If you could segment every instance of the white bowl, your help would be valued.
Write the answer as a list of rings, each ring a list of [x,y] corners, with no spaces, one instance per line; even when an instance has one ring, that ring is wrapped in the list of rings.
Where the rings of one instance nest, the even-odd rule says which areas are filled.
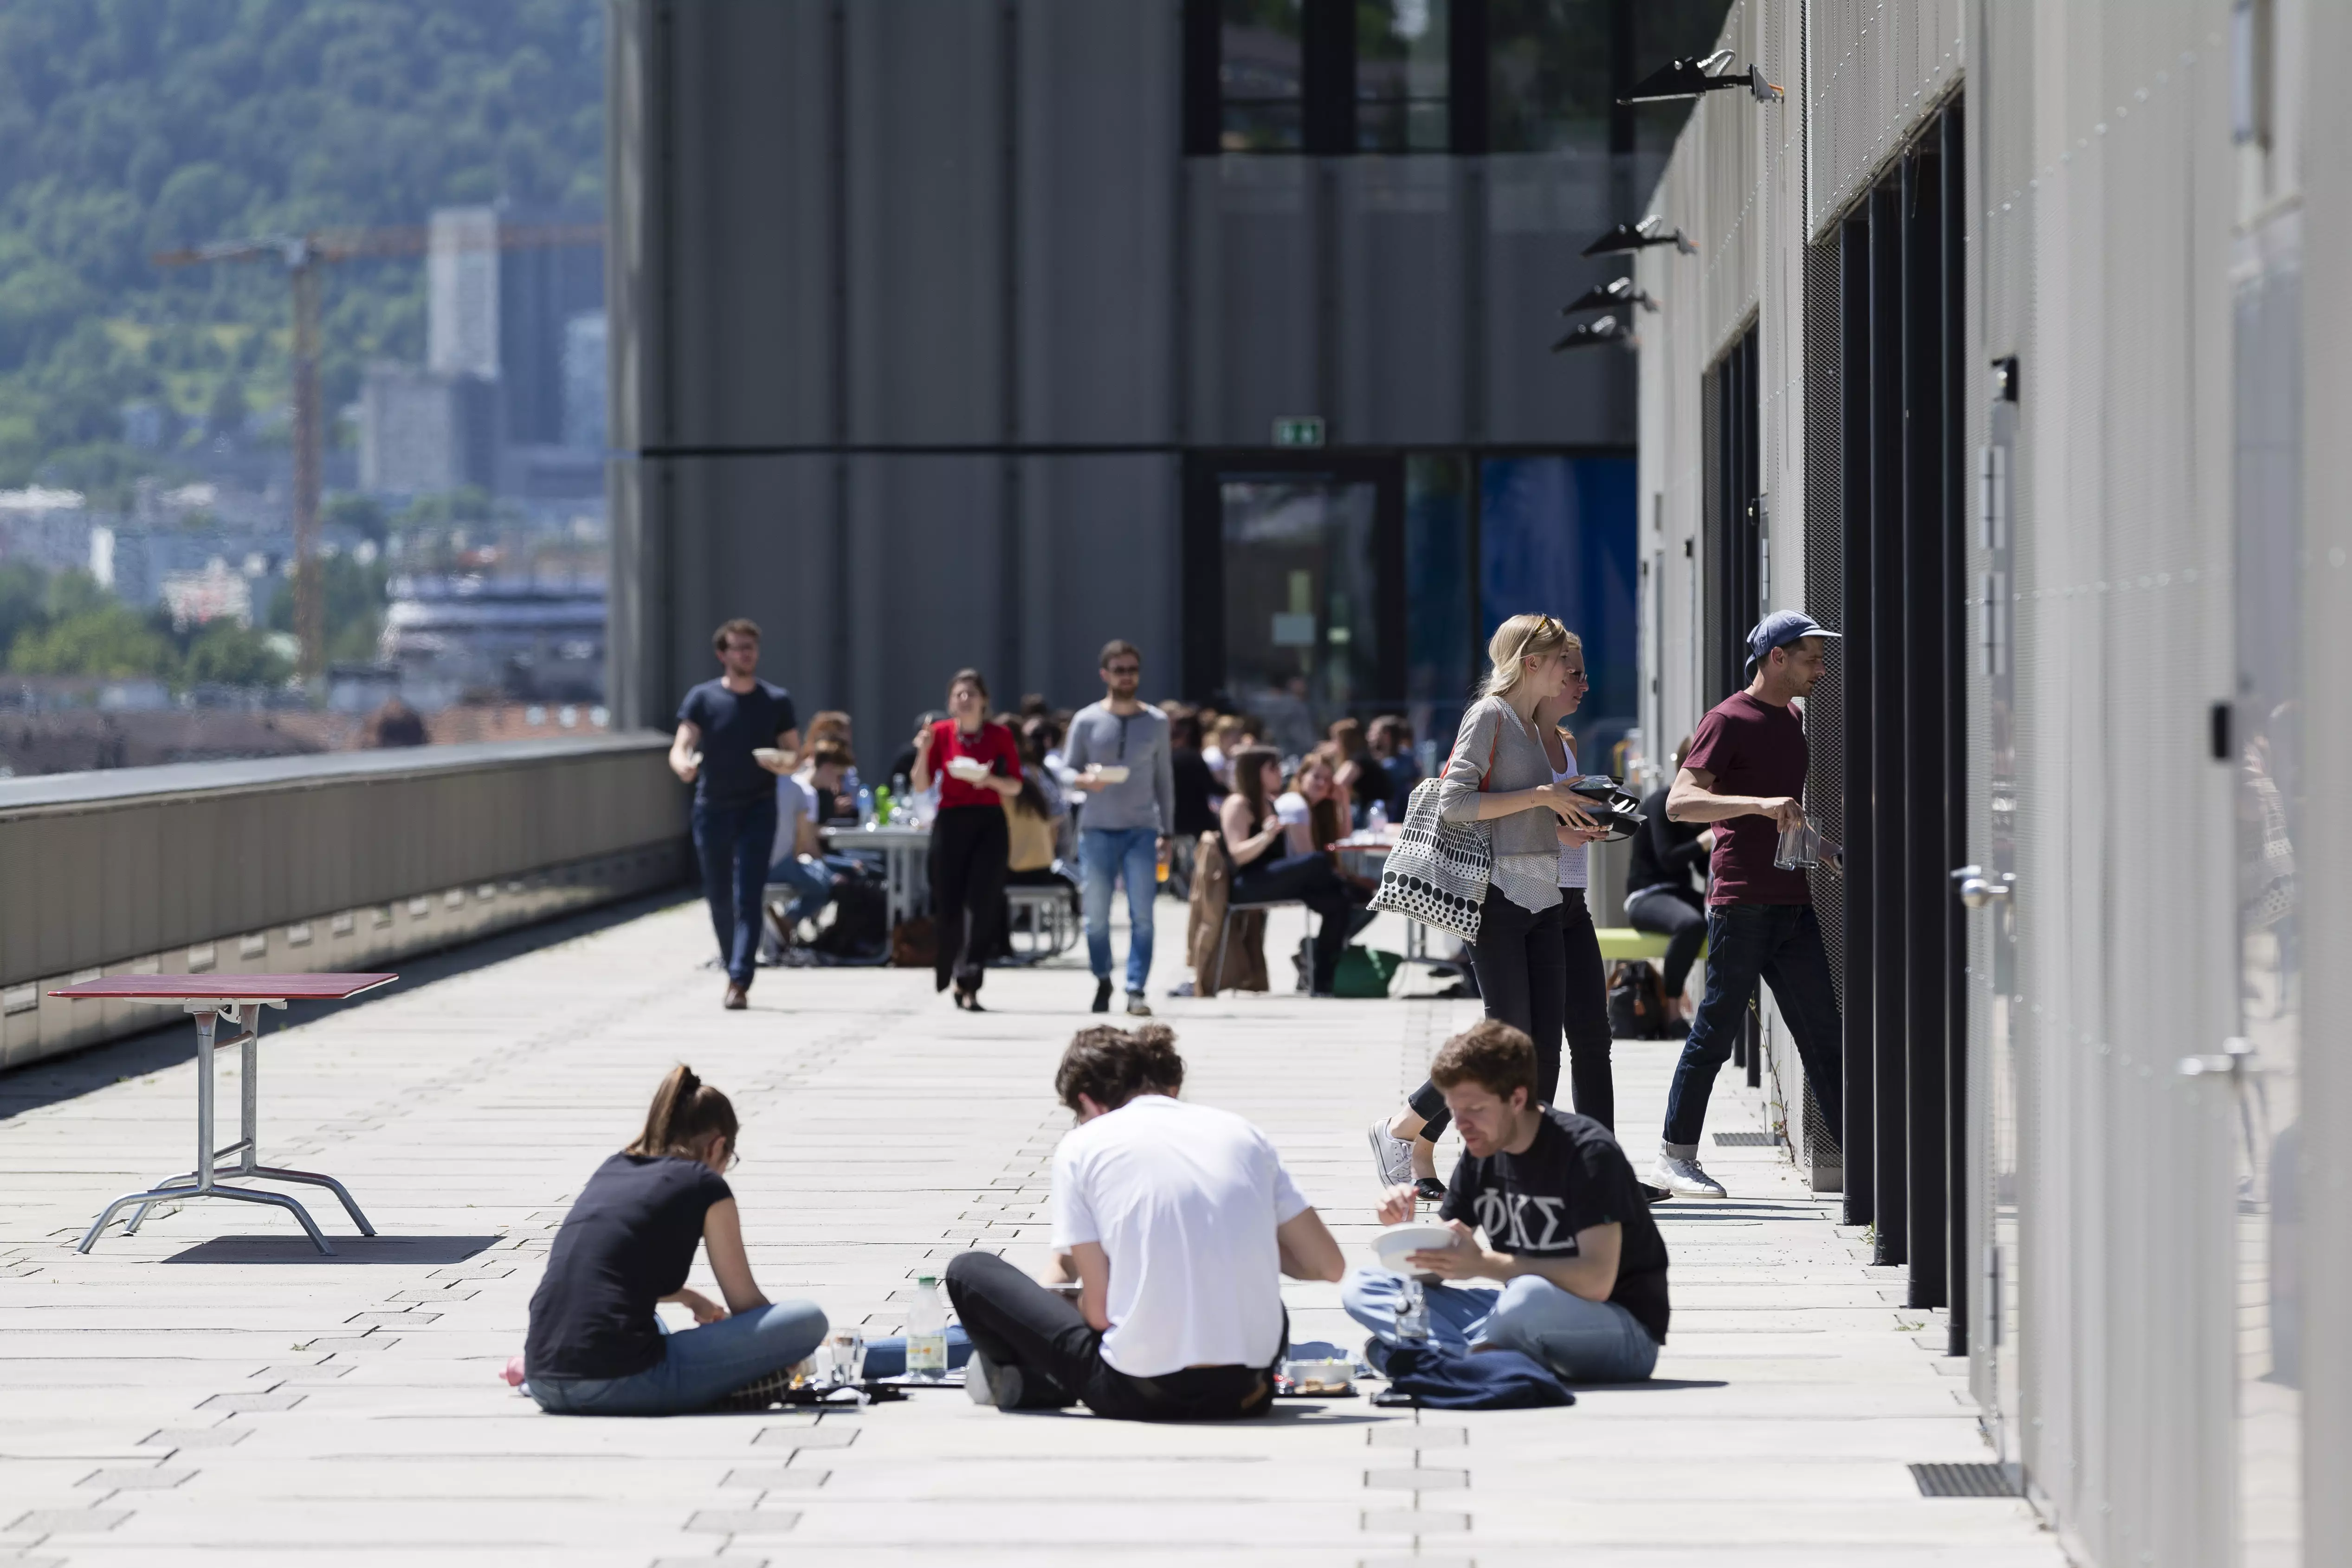
[[[755,760],[765,766],[772,767],[782,763],[787,760],[787,753],[781,748],[770,747],[756,747],[752,753]]]
[[[1455,1242],[1455,1233],[1445,1224],[1418,1220],[1388,1227],[1372,1239],[1372,1249],[1383,1268],[1403,1276],[1416,1272],[1407,1261],[1409,1255],[1417,1251],[1448,1250]]]
[[[1102,782],[1115,784],[1125,782],[1130,775],[1130,768],[1124,765],[1098,765],[1094,771]]]
[[[949,759],[946,768],[951,776],[968,782],[975,782],[989,776],[990,770],[988,765],[971,758],[959,756]]]

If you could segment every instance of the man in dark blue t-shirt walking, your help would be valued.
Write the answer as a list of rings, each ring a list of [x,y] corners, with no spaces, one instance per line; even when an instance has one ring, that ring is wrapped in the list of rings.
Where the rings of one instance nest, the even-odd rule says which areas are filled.
[[[729,984],[722,1005],[730,1010],[745,1008],[761,928],[761,901],[777,821],[775,775],[788,774],[796,763],[800,739],[793,700],[785,690],[757,678],[761,630],[750,620],[736,618],[719,626],[713,638],[724,674],[690,689],[681,705],[669,762],[679,779],[696,785],[691,823],[706,894]]]

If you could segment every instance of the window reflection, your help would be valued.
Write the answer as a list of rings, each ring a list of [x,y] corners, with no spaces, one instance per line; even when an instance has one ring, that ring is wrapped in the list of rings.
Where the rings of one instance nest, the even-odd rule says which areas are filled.
[[[1303,68],[1301,0],[1222,0],[1223,20],[1219,78],[1221,104],[1220,147],[1226,152],[1297,152],[1304,147]]]
[[[1358,0],[1356,30],[1357,143],[1360,150],[1371,152],[1444,152],[1449,144],[1449,0]]]

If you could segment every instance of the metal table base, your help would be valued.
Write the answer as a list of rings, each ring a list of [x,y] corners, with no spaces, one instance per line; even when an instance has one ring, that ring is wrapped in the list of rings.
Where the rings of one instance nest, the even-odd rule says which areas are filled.
[[[303,1206],[289,1195],[222,1185],[222,1177],[271,1180],[327,1187],[335,1194],[363,1237],[377,1233],[341,1183],[325,1175],[260,1165],[257,1155],[257,1043],[263,1009],[286,1007],[284,1000],[246,999],[230,1002],[187,1002],[184,1009],[194,1017],[198,1038],[196,1169],[166,1178],[148,1189],[119,1197],[105,1208],[79,1243],[78,1250],[87,1254],[119,1211],[132,1204],[140,1206],[126,1227],[125,1235],[135,1234],[155,1203],[196,1198],[216,1198],[278,1207],[291,1211],[321,1253],[334,1256],[334,1249]],[[215,1148],[215,1028],[221,1019],[244,1026],[244,1033],[216,1044],[241,1048],[240,1140],[224,1148]],[[239,1163],[223,1171],[218,1163],[236,1155]]]

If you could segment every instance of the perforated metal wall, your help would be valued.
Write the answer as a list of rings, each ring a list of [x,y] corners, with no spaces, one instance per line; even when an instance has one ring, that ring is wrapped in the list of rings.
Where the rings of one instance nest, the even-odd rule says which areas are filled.
[[[1970,916],[1967,1149],[1972,1196],[1966,1262],[1990,1309],[1971,1317],[1972,1385],[2033,1498],[2084,1563],[2174,1567],[2330,1561],[2344,1539],[2352,1359],[2336,1333],[2305,1333],[2291,1374],[2240,1376],[2241,1326],[2281,1307],[2279,1270],[2296,1270],[2304,1323],[2351,1322],[2352,1071],[2315,1023],[2292,1101],[2277,1084],[2261,1121],[2244,1080],[2183,1077],[2183,1058],[2215,1060],[2241,1018],[2233,758],[2215,758],[2210,713],[2233,689],[2233,421],[2232,272],[2266,266],[2263,238],[2310,197],[2304,256],[2308,764],[2313,779],[2352,774],[2352,722],[2341,696],[2352,551],[2340,501],[2352,453],[2352,310],[2332,276],[2352,267],[2352,174],[2298,157],[2297,144],[2352,145],[2352,112],[2335,107],[2352,41],[2345,7],[2263,0],[2244,8],[2259,58],[2232,62],[2230,0],[1821,0],[1736,7],[1724,41],[1791,89],[1788,117],[1728,93],[1694,117],[1654,204],[1700,246],[1699,258],[1646,254],[1640,277],[1668,308],[1644,333],[1641,463],[1661,535],[1660,734],[1680,734],[1700,707],[1684,603],[1703,601],[1702,563],[1675,548],[1700,516],[1698,373],[1750,308],[1759,320],[1764,486],[1772,497],[1771,601],[1839,615],[1836,360],[1807,350],[1834,322],[1837,221],[1967,72],[1967,319],[1959,384],[1970,458],[1989,441],[1992,361],[2015,355],[2021,392],[2004,448],[2010,553],[1969,549],[1968,860],[2014,865],[2014,924]],[[2295,854],[2313,967],[2304,1017],[2342,1017],[2345,969],[2315,959],[2352,941],[2351,852],[2341,813],[2316,812]],[[2241,1185],[2249,1125],[2269,1137],[2289,1115],[2303,1149],[2295,1206]],[[1821,766],[1848,709],[1833,687],[1813,701],[1815,815],[1831,821],[1842,792]],[[2014,700],[1998,725],[1979,643],[2002,629]],[[1752,160],[1733,172],[1733,110],[1755,131]],[[2270,1203],[2254,1246],[2240,1204]],[[1801,82],[1772,53],[1801,39]],[[1803,176],[1792,188],[1777,162],[1792,147]],[[2247,96],[2233,141],[2231,74]]]
[[[1805,222],[1811,238],[1824,239],[1831,225],[1874,179],[1937,99],[1958,80],[1964,64],[1963,0],[1815,0],[1808,7],[1806,101],[1811,190]]]

